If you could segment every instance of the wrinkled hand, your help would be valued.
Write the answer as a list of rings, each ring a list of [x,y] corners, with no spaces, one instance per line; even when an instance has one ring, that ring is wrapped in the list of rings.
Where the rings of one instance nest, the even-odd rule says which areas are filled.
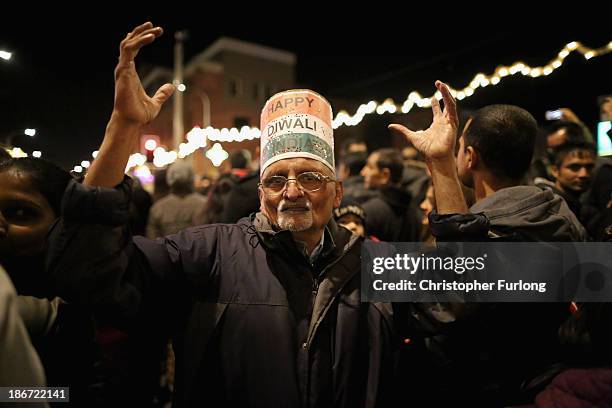
[[[127,35],[120,45],[120,52],[119,61],[115,70],[115,95],[113,115],[120,119],[140,125],[144,125],[152,121],[158,114],[163,104],[174,93],[174,86],[170,84],[165,84],[159,88],[153,97],[149,97],[143,88],[135,67],[134,59],[142,47],[151,43],[158,37],[162,35],[163,31],[161,27],[153,27],[152,23],[148,22],[137,27]]]
[[[436,81],[435,86],[441,92],[444,103],[444,110],[441,109],[439,101],[433,96],[431,100],[433,115],[433,121],[430,127],[424,131],[412,131],[401,125],[397,124],[392,124],[388,126],[392,132],[403,135],[428,161],[444,159],[454,156],[459,123],[455,100],[451,94],[448,86],[440,81]]]

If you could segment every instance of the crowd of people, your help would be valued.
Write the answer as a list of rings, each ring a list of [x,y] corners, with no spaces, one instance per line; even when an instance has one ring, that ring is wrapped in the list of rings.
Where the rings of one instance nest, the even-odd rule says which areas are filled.
[[[432,98],[432,126],[416,132],[398,124],[389,124],[389,131],[401,137],[407,147],[368,150],[367,138],[346,140],[338,150],[336,164],[330,124],[331,108],[325,98],[309,90],[291,90],[272,97],[262,109],[262,129],[284,115],[307,115],[323,130],[306,135],[289,132],[261,140],[260,158],[253,160],[247,150],[231,153],[227,172],[205,186],[187,162],[174,162],[156,182],[167,186],[153,197],[123,172],[141,127],[153,120],[175,89],[167,83],[151,98],[143,91],[134,63],[138,51],[161,35],[163,30],[147,22],[131,31],[121,43],[115,78],[115,103],[98,156],[83,177],[76,177],[42,158],[13,158],[0,148],[0,387],[68,386],[72,406],[113,406],[338,407],[422,406],[552,407],[612,407],[612,308],[609,303],[381,303],[361,302],[361,251],[364,241],[409,242],[481,241],[612,242],[612,159],[598,156],[591,132],[570,109],[563,109],[564,117],[541,126],[527,110],[511,105],[487,105],[460,122],[456,102],[445,83],[435,82],[443,104]],[[277,108],[276,101],[292,97],[294,109]],[[602,106],[612,121],[612,98]]]

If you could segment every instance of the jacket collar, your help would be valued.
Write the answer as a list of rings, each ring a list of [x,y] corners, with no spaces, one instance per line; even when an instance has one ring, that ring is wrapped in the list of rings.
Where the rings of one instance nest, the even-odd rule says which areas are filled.
[[[345,286],[354,276],[360,272],[359,263],[359,253],[353,261],[348,261],[343,262],[343,258],[362,238],[338,226],[332,218],[324,230],[326,245],[319,259],[318,269],[323,272],[315,280],[317,289],[305,347],[310,347],[320,325],[337,297]],[[264,214],[259,212],[250,218],[263,246],[273,250],[283,250],[283,248],[296,248],[290,231],[275,229]]]
[[[274,226],[266,216],[261,212],[257,212],[251,219],[253,225],[258,234],[263,245],[271,250],[275,250],[290,246],[294,247],[300,251],[301,246],[294,240],[290,231],[285,230],[281,230]],[[336,241],[342,237],[335,221],[331,219],[324,229],[325,238],[324,239],[324,245],[319,257],[321,259],[325,259],[337,249]]]

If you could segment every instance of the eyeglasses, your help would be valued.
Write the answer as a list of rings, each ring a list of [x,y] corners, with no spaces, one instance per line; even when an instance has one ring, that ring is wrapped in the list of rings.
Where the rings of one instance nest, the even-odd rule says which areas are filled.
[[[336,180],[317,172],[305,172],[300,174],[295,178],[288,178],[284,176],[276,175],[268,177],[262,180],[258,185],[262,187],[263,191],[268,195],[280,195],[284,190],[289,181],[295,181],[298,187],[302,190],[310,193],[318,191],[328,182],[335,182]]]

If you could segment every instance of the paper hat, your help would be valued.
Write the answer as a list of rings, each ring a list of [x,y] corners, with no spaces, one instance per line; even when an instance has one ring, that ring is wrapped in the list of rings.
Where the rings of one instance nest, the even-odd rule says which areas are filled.
[[[309,90],[288,90],[274,95],[265,104],[261,114],[260,164],[261,174],[271,164],[277,161],[290,158],[308,158],[320,161],[328,167],[335,175],[333,129],[331,124],[332,118],[332,110],[328,101],[316,92]]]

